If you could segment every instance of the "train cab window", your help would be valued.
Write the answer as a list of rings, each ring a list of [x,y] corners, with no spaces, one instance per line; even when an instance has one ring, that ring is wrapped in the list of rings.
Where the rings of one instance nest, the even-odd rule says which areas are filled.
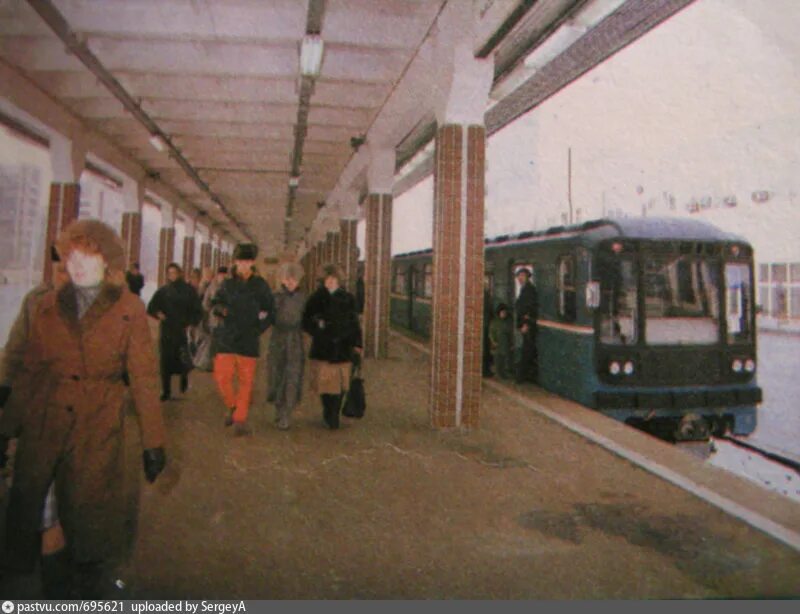
[[[433,269],[432,264],[429,263],[424,265],[422,284],[423,284],[422,293],[423,298],[431,298],[433,294]]]
[[[644,264],[644,279],[646,342],[653,345],[671,345],[676,344],[707,345],[719,342],[719,283],[717,269],[713,261],[688,255],[670,254],[661,254],[646,258]]]
[[[609,261],[600,261],[599,265],[600,283],[600,305],[598,309],[600,316],[599,331],[601,343],[612,345],[634,345],[637,341],[637,311],[638,297],[635,267],[632,259],[626,258],[615,258]]]
[[[571,255],[560,258],[558,262],[558,307],[559,315],[564,321],[573,322],[576,318],[576,298],[575,275],[575,257]]]
[[[396,266],[394,273],[394,277],[392,287],[392,291],[397,294],[406,295],[406,272],[404,267]]]
[[[727,306],[727,330],[729,343],[747,342],[752,340],[751,322],[752,316],[751,293],[752,295],[750,269],[747,263],[727,263],[725,267],[725,275]]]

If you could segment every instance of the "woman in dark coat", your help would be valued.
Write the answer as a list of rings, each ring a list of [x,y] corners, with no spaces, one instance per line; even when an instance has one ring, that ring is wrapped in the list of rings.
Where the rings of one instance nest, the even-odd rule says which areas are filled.
[[[322,399],[324,423],[333,430],[339,428],[339,414],[343,395],[348,389],[353,359],[357,360],[362,348],[362,338],[355,297],[341,287],[342,273],[334,264],[323,267],[323,284],[309,299],[303,315],[303,328],[313,337],[310,353],[314,389]]]
[[[275,294],[275,321],[269,342],[268,365],[268,388],[267,401],[275,404],[276,412],[275,418],[279,429],[288,430],[291,411],[300,402],[305,358],[302,331],[302,319],[306,296],[298,287],[303,275],[303,267],[295,263],[282,264],[278,272],[278,278],[281,282],[281,290]]]
[[[160,370],[162,382],[162,402],[171,398],[171,379],[173,375],[180,375],[180,388],[182,393],[188,389],[188,373],[191,366],[187,362],[190,356],[188,345],[188,329],[201,321],[203,314],[200,300],[194,288],[183,280],[182,271],[179,265],[172,263],[167,267],[167,283],[156,291],[147,307],[147,314],[160,320]]]
[[[71,281],[43,296],[33,317],[21,375],[16,380],[10,404],[0,420],[0,433],[18,438],[14,477],[7,514],[5,565],[23,571],[33,569],[38,549],[43,506],[50,484],[55,482],[57,512],[66,538],[64,563],[74,573],[80,598],[92,598],[102,594],[101,579],[105,564],[123,552],[128,539],[126,528],[127,506],[124,490],[124,417],[127,395],[122,373],[127,372],[140,427],[146,478],[152,482],[165,466],[165,430],[158,400],[155,355],[143,303],[124,286],[124,251],[121,241],[111,228],[96,220],[79,220],[64,229],[58,248]],[[63,597],[72,594],[72,573],[64,575]],[[21,423],[6,424],[7,416],[21,416]]]

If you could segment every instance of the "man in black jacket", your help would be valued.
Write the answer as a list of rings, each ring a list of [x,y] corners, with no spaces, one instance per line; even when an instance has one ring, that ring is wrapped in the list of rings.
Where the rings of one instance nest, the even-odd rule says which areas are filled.
[[[167,283],[156,291],[147,307],[147,314],[160,320],[160,369],[162,381],[162,391],[161,400],[165,401],[171,399],[171,375],[180,375],[180,389],[183,394],[188,388],[188,373],[191,367],[187,362],[189,358],[187,329],[198,324],[202,319],[202,307],[196,291],[184,281],[181,267],[174,262],[167,266]]]
[[[538,297],[536,289],[530,278],[532,273],[526,268],[520,268],[516,275],[521,288],[515,304],[515,317],[516,325],[522,337],[522,343],[520,360],[517,366],[517,372],[516,379],[517,383],[530,382],[536,382],[538,378],[538,356],[536,343],[538,310]]]
[[[211,301],[214,314],[219,317],[219,324],[213,329],[214,375],[227,409],[226,426],[234,425],[234,434],[238,436],[250,434],[247,422],[257,358],[259,354],[259,338],[274,321],[274,299],[269,285],[256,271],[254,267],[258,248],[252,244],[239,244],[235,249],[233,257],[235,264],[232,277],[225,280]],[[234,389],[234,376],[238,376],[238,390]]]
[[[139,297],[145,284],[144,276],[141,273],[139,263],[137,262],[131,264],[130,268],[126,273],[126,281],[130,291]]]

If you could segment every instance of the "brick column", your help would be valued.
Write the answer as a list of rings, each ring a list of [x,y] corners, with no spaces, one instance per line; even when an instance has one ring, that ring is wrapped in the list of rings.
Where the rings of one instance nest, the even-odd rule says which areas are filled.
[[[484,262],[483,257],[485,128],[480,126],[446,125],[438,129],[434,178],[433,297],[431,402],[430,408],[432,424],[436,427],[473,427],[478,425],[481,388],[482,325]]]
[[[433,277],[430,419],[435,428],[470,428],[479,426],[481,387],[482,323],[484,263],[484,188],[486,135],[483,121],[493,76],[493,59],[477,60],[464,32],[475,26],[471,16],[463,11],[450,13],[437,35],[441,37],[437,50],[437,64],[443,72],[436,112],[438,125],[434,169]]]
[[[124,212],[122,219],[122,239],[125,246],[125,253],[126,265],[130,266],[132,263],[139,262],[140,258],[142,234],[142,215],[138,212]]]
[[[169,228],[161,228],[159,246],[159,257],[158,280],[159,287],[166,283],[166,268],[173,261],[174,255],[175,233],[174,227]]]
[[[341,254],[341,233],[337,231],[332,234],[332,262],[338,266],[344,274],[344,268],[342,259]],[[346,285],[346,280],[343,280],[343,285],[347,286]]]
[[[51,248],[56,242],[59,235],[64,228],[78,217],[80,202],[80,183],[51,183],[46,233],[43,278],[47,283],[53,280],[53,264],[51,260]]]
[[[334,237],[334,233],[330,232],[327,232],[325,241],[324,258],[324,264],[330,264],[334,263],[333,247]]]
[[[209,242],[205,242],[201,244],[201,260],[200,265],[201,269],[212,266],[212,244]]]
[[[364,325],[364,352],[366,357],[384,358],[388,356],[388,337],[390,285],[390,264],[392,201],[392,194],[369,194],[365,207],[366,217],[365,299],[363,327]]]
[[[194,236],[185,236],[183,243],[183,258],[182,267],[187,278],[194,267],[194,262],[195,240]]]
[[[341,252],[341,259],[342,265],[347,281],[347,288],[349,292],[355,293],[355,283],[357,279],[357,227],[358,221],[354,219],[345,219],[340,222]]]

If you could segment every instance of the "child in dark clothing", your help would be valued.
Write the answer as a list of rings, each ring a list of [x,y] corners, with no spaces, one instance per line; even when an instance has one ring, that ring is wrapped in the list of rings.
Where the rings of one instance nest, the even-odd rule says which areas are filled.
[[[496,313],[496,317],[492,319],[489,329],[489,338],[497,374],[501,379],[506,379],[512,376],[513,358],[513,322],[509,315],[509,311],[507,305],[501,303],[497,308]]]

